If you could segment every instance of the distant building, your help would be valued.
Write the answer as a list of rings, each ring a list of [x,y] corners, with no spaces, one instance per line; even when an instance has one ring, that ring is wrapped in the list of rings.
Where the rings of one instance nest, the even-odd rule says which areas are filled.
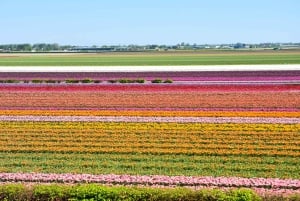
[[[76,48],[71,48],[71,51],[84,52],[104,52],[115,51],[115,48],[109,47],[74,47]]]

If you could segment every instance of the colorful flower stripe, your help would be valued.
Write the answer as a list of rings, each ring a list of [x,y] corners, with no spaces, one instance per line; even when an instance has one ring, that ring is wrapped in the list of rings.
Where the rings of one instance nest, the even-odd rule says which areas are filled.
[[[155,175],[149,176],[127,175],[117,175],[113,174],[105,175],[77,174],[60,174],[26,173],[0,173],[0,181],[3,182],[11,181],[12,182],[47,182],[70,183],[92,183],[115,184],[123,184],[127,185],[134,184],[155,185],[176,186],[203,186],[208,187],[212,186],[221,187],[238,187],[257,188],[280,189],[287,189],[300,190],[300,180],[292,179],[284,179],[262,178],[250,178],[228,177],[198,177],[176,176],[171,176]]]
[[[108,92],[117,91],[130,91],[151,92],[153,93],[166,91],[176,91],[205,92],[218,91],[222,92],[225,91],[232,92],[237,91],[241,92],[252,91],[300,91],[300,84],[239,84],[241,85],[229,84],[226,85],[222,84],[218,85],[218,84],[174,84],[153,84],[149,85],[145,84],[133,84],[129,85],[123,84],[92,85],[88,85],[78,84],[79,85],[70,84],[40,85],[36,84],[28,85],[11,85],[7,84],[3,85],[0,85],[0,91],[6,92],[7,91],[37,91],[35,92],[42,91],[110,91]]]
[[[237,80],[300,80],[300,75],[299,71],[286,71],[283,70],[279,71],[222,71],[224,72],[216,71],[196,71],[176,72],[172,71],[166,72],[1,72],[0,79],[24,79],[28,80],[37,79],[53,79],[57,80],[74,79],[83,79],[87,78],[104,80],[113,79],[131,78],[134,79],[142,78],[151,80],[157,78],[179,80],[193,81],[208,80],[224,81]]]
[[[28,115],[45,116],[135,116],[158,117],[217,117],[289,117],[300,118],[300,112],[294,111],[262,111],[211,111],[167,111],[169,110],[163,111],[159,110],[155,111],[151,110],[0,110],[0,115],[15,116],[19,115],[22,116]]]
[[[2,92],[0,94],[0,103],[1,109],[6,108],[16,109],[27,108],[34,108],[38,109],[43,108],[51,108],[55,109],[59,108],[67,110],[71,108],[82,109],[96,109],[133,108],[151,108],[163,110],[165,108],[183,108],[196,109],[198,110],[202,108],[246,108],[251,110],[251,108],[278,108],[282,109],[287,108],[292,108],[295,110],[299,110],[300,100],[300,92],[238,92],[184,92],[163,92],[159,93],[131,92],[99,92],[95,91],[81,92],[28,92],[24,93],[16,92]]]
[[[298,132],[300,128],[300,124],[204,124],[186,123],[186,124],[168,123],[114,123],[88,122],[81,124],[78,122],[0,122],[0,129],[19,129],[17,128],[39,130],[43,129],[54,132],[58,129],[69,129],[73,128],[78,131],[79,134],[82,130],[91,129],[95,133],[99,128],[101,132],[103,129],[116,132],[124,132],[125,131],[132,132],[137,130],[143,132],[157,131],[172,130],[176,130],[178,129],[183,132],[181,134],[190,135],[194,135],[191,132],[196,131],[206,134],[210,135],[212,134],[208,132],[215,132],[220,130],[223,132],[227,131],[230,132],[235,132],[239,135],[242,135],[241,131],[244,133],[250,131],[251,133],[262,132],[267,135],[272,131],[281,133],[285,135],[287,131],[288,132]],[[184,133],[189,130],[190,132]]]
[[[288,118],[282,117],[278,118],[264,117],[150,117],[128,116],[34,116],[30,115],[22,116],[0,115],[0,121],[41,121],[60,122],[64,122],[68,121],[73,122],[166,122],[189,123],[189,122],[196,123],[256,123],[254,124],[261,123],[286,124],[295,124],[300,123],[300,118]]]
[[[256,156],[277,156],[300,157],[300,146],[299,148],[300,137],[298,134],[299,128],[299,124],[204,124],[186,123],[182,124],[174,123],[134,123],[76,122],[1,122],[0,151],[4,152],[51,153],[135,153],[162,154],[186,154],[216,156],[233,155]]]
[[[0,182],[13,182],[17,181],[34,182],[95,182],[109,184],[148,185],[231,188],[236,187],[247,187],[263,193],[270,189],[274,192],[300,192],[299,176],[300,138],[300,71],[265,71],[254,72],[160,72],[140,74],[131,73],[58,73],[14,74],[18,78],[36,79],[51,78],[58,80],[90,78],[104,81],[109,79],[130,78],[146,78],[148,82],[143,84],[109,84],[105,82],[98,84],[0,84],[0,172],[23,172],[25,173],[0,173]],[[155,78],[170,79],[175,81],[171,84],[152,84],[148,81]],[[295,178],[294,180],[253,178],[246,179],[241,177]],[[39,172],[66,173],[66,174],[33,174],[25,172]],[[196,177],[201,175],[228,176],[234,177]],[[195,175],[190,177],[184,176],[159,176],[164,175]],[[13,73],[3,77],[13,78]],[[77,175],[71,173],[91,173]]]

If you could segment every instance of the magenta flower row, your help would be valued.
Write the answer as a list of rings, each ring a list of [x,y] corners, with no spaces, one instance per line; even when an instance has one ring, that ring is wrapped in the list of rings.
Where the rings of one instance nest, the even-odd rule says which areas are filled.
[[[22,116],[4,115],[0,115],[0,121],[46,121],[57,122],[55,121],[64,122],[165,122],[186,123],[190,123],[188,122],[195,123],[260,123],[293,124],[300,123],[300,118],[290,118],[282,117],[278,118],[266,117],[152,117],[130,116],[40,116],[28,115]]]
[[[215,71],[208,72],[200,71],[195,71],[177,72],[173,71],[167,72],[4,72],[0,74],[0,79],[25,79],[29,80],[36,79],[55,79],[59,80],[68,79],[82,79],[86,78],[99,79],[101,80],[106,79],[135,78],[155,79],[156,78],[169,78],[175,80],[247,80],[251,79],[256,80],[292,80],[290,79],[300,80],[300,75],[299,71],[287,71],[281,70],[283,71],[225,71],[221,72]]]
[[[65,183],[94,183],[111,184],[144,185],[152,185],[175,186],[189,186],[218,187],[238,187],[255,188],[278,189],[285,189],[300,190],[300,180],[296,179],[288,179],[266,178],[251,178],[229,177],[210,177],[208,176],[204,177],[182,176],[167,176],[159,175],[145,176],[123,175],[117,175],[113,174],[103,175],[79,174],[57,174],[35,173],[0,173],[0,182],[39,182],[46,183],[50,182]]]

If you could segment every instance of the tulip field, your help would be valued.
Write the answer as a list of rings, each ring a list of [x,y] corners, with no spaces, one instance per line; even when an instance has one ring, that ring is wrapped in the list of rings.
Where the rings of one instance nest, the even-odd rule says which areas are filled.
[[[170,72],[81,72],[30,73],[0,72],[0,80],[17,80],[21,83],[0,83],[0,182],[51,182],[68,183],[89,182],[93,183],[162,186],[213,187],[225,188],[240,187],[251,188],[258,192],[300,193],[300,71],[281,70],[283,71]],[[96,83],[78,84],[61,82],[33,84],[31,80],[50,80],[85,79],[102,80]],[[145,83],[108,83],[110,79],[144,79]],[[150,83],[157,78],[164,80],[169,79],[173,83]]]

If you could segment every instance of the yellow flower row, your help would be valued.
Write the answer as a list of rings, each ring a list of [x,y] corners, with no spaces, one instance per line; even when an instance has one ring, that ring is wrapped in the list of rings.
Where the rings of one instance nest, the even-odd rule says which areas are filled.
[[[42,131],[45,129],[56,130],[74,129],[78,130],[82,129],[86,131],[92,131],[101,129],[104,130],[116,130],[120,132],[125,132],[129,129],[141,132],[147,132],[151,131],[164,130],[164,129],[178,131],[184,130],[193,131],[201,131],[205,132],[218,130],[223,131],[228,131],[245,132],[249,131],[253,132],[263,132],[267,133],[271,132],[294,132],[300,130],[300,124],[267,124],[227,123],[221,123],[217,124],[213,123],[168,123],[148,122],[144,123],[128,122],[0,122],[0,129],[7,129],[26,128],[31,130]]]
[[[291,156],[296,157],[300,156],[300,137],[299,135],[300,125],[296,124],[291,125],[285,124],[220,124],[174,123],[126,123],[80,122],[0,122],[0,151],[11,152],[36,152],[99,153],[141,153],[164,154],[183,154],[214,155],[231,155],[274,156]]]

